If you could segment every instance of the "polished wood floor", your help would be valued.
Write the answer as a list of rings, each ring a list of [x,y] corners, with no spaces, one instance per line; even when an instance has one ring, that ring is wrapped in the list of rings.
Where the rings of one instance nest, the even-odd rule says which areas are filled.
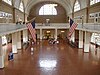
[[[47,43],[49,42],[45,40],[43,41],[38,41],[36,45],[31,45],[25,50],[26,49],[20,50],[18,50],[18,54],[14,54],[14,60],[10,61],[6,61],[5,67],[4,69],[0,69],[0,75],[100,75],[100,49],[95,50],[95,47],[90,45],[91,49],[89,53],[84,53],[82,49],[73,48],[70,46],[64,41],[60,41],[60,43],[58,44],[54,44],[54,45]],[[33,47],[33,51],[32,49]]]

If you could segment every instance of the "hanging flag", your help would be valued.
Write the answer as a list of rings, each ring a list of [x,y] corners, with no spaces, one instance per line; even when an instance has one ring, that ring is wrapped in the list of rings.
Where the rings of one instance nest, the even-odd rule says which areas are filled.
[[[72,35],[75,30],[75,28],[76,28],[78,24],[76,23],[71,19],[70,20],[70,26],[68,36],[69,40],[70,39]]]
[[[32,38],[34,41],[35,43],[36,41],[36,37],[35,24],[35,20],[33,21],[32,22],[27,24],[27,28],[28,28],[31,34]]]

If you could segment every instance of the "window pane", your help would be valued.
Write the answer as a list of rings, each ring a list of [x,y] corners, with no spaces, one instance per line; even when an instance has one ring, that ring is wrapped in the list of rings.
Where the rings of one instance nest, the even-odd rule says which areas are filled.
[[[91,40],[91,42],[96,44],[100,45],[100,34],[98,33],[92,33]]]
[[[57,15],[57,11],[55,7],[56,6],[58,5],[56,4],[47,4],[45,5],[44,5],[40,8],[39,13],[39,15]]]
[[[96,3],[100,2],[100,0],[90,0],[90,5],[92,5]]]
[[[12,5],[12,0],[1,0],[9,4],[10,5]]]
[[[74,12],[78,11],[79,9],[80,11],[80,5],[78,1],[76,1],[74,7]]]
[[[23,12],[24,10],[23,6],[23,2],[21,1],[19,8],[19,10]]]

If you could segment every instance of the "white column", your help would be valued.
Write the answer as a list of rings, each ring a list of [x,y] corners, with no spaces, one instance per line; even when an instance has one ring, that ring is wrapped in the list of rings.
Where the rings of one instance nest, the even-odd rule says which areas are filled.
[[[79,30],[79,46],[77,47],[82,48],[83,48],[83,31]]]
[[[28,30],[23,30],[23,43],[27,42],[28,40]]]
[[[74,42],[75,42],[75,32],[73,32],[73,33],[70,40]]]
[[[40,29],[40,40],[42,40],[42,29]]]
[[[19,32],[21,31],[17,32],[17,49],[21,49],[21,32]]]
[[[85,36],[84,41],[85,39],[84,44],[84,52],[89,52],[89,48],[90,40],[90,33],[85,31]]]
[[[12,34],[12,51],[13,53],[17,53],[17,32],[13,33]]]
[[[2,39],[0,35],[0,68],[4,68],[4,57],[2,51]]]
[[[55,30],[55,40],[57,40],[57,27]]]

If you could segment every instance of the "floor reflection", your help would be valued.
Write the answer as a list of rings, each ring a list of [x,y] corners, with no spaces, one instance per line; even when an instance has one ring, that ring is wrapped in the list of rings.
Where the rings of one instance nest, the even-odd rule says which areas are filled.
[[[53,70],[57,65],[57,61],[55,60],[40,60],[39,63],[40,67],[45,69],[46,70]]]
[[[89,60],[89,53],[84,53],[83,58],[84,58],[84,62],[88,62]]]

